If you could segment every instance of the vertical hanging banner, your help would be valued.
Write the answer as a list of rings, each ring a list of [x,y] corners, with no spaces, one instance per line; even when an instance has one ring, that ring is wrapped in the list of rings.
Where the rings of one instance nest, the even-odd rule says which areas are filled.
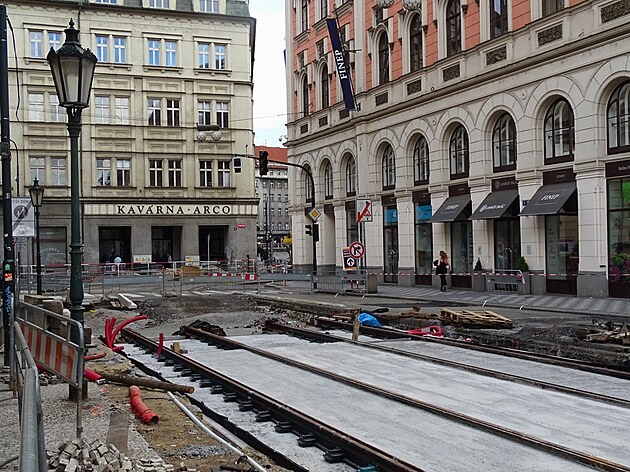
[[[346,110],[356,110],[356,105],[351,80],[349,70],[344,57],[343,48],[339,34],[336,19],[332,18],[327,19],[327,24],[333,52],[333,56],[336,64],[337,73],[341,86]]]

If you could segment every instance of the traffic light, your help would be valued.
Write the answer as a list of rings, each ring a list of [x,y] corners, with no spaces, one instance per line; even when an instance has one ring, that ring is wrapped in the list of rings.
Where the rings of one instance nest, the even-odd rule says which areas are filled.
[[[312,229],[312,225],[308,224],[304,226],[306,226],[306,234],[310,236],[314,235],[313,234]]]
[[[268,174],[268,152],[263,150],[259,152],[259,172],[260,176],[264,176]]]
[[[315,242],[318,242],[319,240],[319,225],[317,224],[313,224],[313,237]]]

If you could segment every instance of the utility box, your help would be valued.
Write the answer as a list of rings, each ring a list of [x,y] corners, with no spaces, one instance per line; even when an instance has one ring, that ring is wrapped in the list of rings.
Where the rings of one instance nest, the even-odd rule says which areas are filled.
[[[377,293],[377,289],[378,285],[377,276],[373,274],[368,274],[367,273],[365,285],[366,283],[366,293]]]

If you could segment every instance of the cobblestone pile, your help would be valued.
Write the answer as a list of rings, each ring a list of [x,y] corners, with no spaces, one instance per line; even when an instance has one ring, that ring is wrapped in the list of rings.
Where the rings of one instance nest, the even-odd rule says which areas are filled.
[[[108,445],[99,440],[90,442],[84,439],[62,443],[56,452],[47,452],[48,470],[58,472],[178,472],[196,472],[196,470],[188,468],[185,463],[181,463],[178,469],[160,459],[141,459],[135,460],[128,458],[113,445]]]

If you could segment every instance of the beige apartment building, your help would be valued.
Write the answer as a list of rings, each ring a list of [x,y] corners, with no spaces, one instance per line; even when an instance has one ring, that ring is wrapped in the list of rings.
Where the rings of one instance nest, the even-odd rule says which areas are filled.
[[[450,255],[453,287],[476,288],[475,266],[505,274],[528,266],[528,288],[537,293],[560,293],[569,295],[630,297],[630,1],[624,0],[346,0],[298,0],[286,2],[287,48],[288,159],[312,170],[320,219],[320,240],[317,247],[318,271],[342,271],[341,249],[360,238],[366,247],[364,266],[382,282],[403,285],[429,285],[437,283],[432,264],[441,249]],[[304,172],[290,168],[294,265],[308,267],[312,258],[312,240],[303,230],[309,219],[310,181]],[[334,17],[345,52],[346,70],[338,74],[326,22]],[[339,81],[350,70],[358,107],[357,111],[345,108]],[[357,224],[357,215],[365,209],[365,200],[371,201],[368,221]]]
[[[248,2],[236,0],[12,0],[6,3],[16,39],[9,41],[10,65],[11,137],[15,143],[13,151],[14,195],[28,196],[28,188],[36,178],[46,187],[41,212],[41,248],[43,265],[65,264],[68,260],[70,213],[69,146],[65,110],[59,107],[46,55],[50,48],[59,48],[64,42],[64,30],[73,18],[83,46],[92,50],[98,56],[90,105],[83,113],[80,146],[82,224],[86,263],[107,263],[120,256],[125,263],[151,256],[152,262],[238,260],[255,253],[258,204],[254,187],[254,161],[245,159],[240,170],[234,168],[233,157],[253,149],[252,105],[255,20],[249,16]],[[21,263],[32,262],[34,238],[21,247]],[[218,125],[219,131],[207,131],[208,125]]]

